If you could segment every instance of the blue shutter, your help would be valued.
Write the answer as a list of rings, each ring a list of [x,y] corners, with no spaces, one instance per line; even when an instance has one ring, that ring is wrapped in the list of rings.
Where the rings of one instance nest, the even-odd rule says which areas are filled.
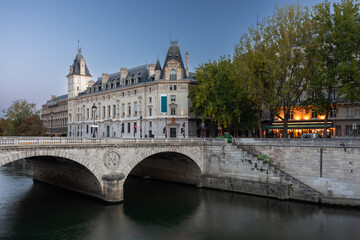
[[[167,113],[167,95],[161,95],[161,113]]]

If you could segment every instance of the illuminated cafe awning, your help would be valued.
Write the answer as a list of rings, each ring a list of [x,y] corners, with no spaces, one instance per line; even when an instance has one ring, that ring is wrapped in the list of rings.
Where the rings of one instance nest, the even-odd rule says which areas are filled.
[[[288,125],[288,129],[323,129],[324,127],[324,123],[322,122],[289,122]],[[283,123],[275,123],[272,125],[270,125],[265,128],[265,130],[274,129],[283,129]],[[328,122],[327,125],[328,128],[332,128],[333,127],[333,123],[332,122]]]

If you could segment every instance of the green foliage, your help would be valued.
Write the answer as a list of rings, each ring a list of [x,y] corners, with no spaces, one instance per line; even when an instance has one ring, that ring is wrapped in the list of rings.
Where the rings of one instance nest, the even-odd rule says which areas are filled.
[[[32,117],[34,115],[38,115],[39,111],[36,109],[36,105],[33,103],[29,103],[25,100],[18,99],[18,100],[13,101],[12,105],[7,109],[4,110],[5,115],[6,119],[6,124],[4,129],[3,130],[3,135],[6,136],[12,136],[22,134],[19,130],[19,127],[28,120],[28,118]]]
[[[307,47],[307,53],[310,64],[308,69],[310,74],[307,83],[308,88],[307,93],[308,97],[304,104],[306,105],[318,114],[325,115],[325,121],[324,132],[326,132],[329,111],[334,107],[332,95],[334,90],[338,89],[338,95],[348,101],[352,102],[360,99],[359,61],[360,41],[360,27],[359,6],[356,1],[348,0],[344,0],[339,3],[334,3],[332,6],[328,1],[318,4],[313,7],[312,18],[312,38]]]
[[[242,91],[236,87],[237,85],[235,81],[231,76],[232,70],[231,58],[221,57],[220,60],[203,64],[196,69],[196,73],[197,85],[191,86],[190,89],[189,94],[192,104],[191,110],[197,115],[202,117],[203,122],[208,116],[219,125],[226,127],[232,124],[235,126],[239,126],[243,116],[248,117],[250,110],[247,113],[243,114],[245,98]]]
[[[18,136],[41,136],[45,134],[46,133],[46,129],[44,126],[42,121],[39,116],[40,115],[33,115],[29,116],[17,129],[16,134]]]

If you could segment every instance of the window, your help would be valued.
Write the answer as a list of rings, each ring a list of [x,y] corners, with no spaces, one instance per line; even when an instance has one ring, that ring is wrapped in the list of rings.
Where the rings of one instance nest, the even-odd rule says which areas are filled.
[[[103,106],[103,118],[105,118],[106,114],[106,108],[107,107]]]
[[[175,107],[171,107],[171,115],[176,115],[176,108]]]
[[[152,116],[152,108],[149,108],[149,116]]]
[[[290,110],[290,114],[289,119],[294,119],[294,110]]]
[[[131,115],[131,103],[128,103],[128,115]]]
[[[122,104],[122,115],[125,116],[125,104]]]
[[[121,133],[124,133],[124,123],[122,123],[121,126]]]
[[[128,130],[127,128],[128,131],[126,132],[130,133],[131,130],[131,126],[129,121],[128,126]]]
[[[124,92],[122,92],[122,97],[124,97]]]
[[[336,99],[336,90],[334,89],[335,90],[331,90],[330,95],[330,97],[331,101],[335,101]]]
[[[130,96],[130,91],[128,91],[128,96]]]
[[[177,80],[177,75],[176,70],[172,69],[170,72],[170,80]]]
[[[149,125],[150,129],[152,126],[152,122],[150,120]]]
[[[134,114],[138,114],[137,113],[138,108],[137,110],[138,107],[137,102],[134,102]]]
[[[135,89],[134,92],[135,96],[137,92]]]
[[[172,91],[173,89],[173,85],[169,85],[169,90]]]
[[[108,116],[110,119],[111,115],[111,106],[108,106]]]
[[[137,124],[138,123],[134,122],[134,133],[137,133]]]
[[[88,135],[89,131],[89,125],[86,125],[86,132]]]
[[[150,86],[149,88],[149,92],[151,93],[152,92],[152,88]]]
[[[177,89],[177,85],[172,86],[174,87],[174,91],[178,90]]]
[[[330,118],[335,118],[336,116],[336,109],[334,108],[333,107],[330,111]]]
[[[90,116],[89,115],[89,108],[87,108],[87,118],[88,120]]]
[[[171,95],[171,102],[175,102],[176,100],[176,96],[175,95]]]
[[[354,109],[351,107],[347,107],[346,111],[347,109],[347,117],[354,117]]]
[[[149,97],[149,103],[152,103],[152,97]]]
[[[113,117],[117,116],[116,115],[116,105],[113,105]]]

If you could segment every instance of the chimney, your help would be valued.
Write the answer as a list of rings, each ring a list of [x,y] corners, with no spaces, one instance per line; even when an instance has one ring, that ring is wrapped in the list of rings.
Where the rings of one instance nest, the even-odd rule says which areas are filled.
[[[90,80],[88,82],[88,87],[91,87],[95,82],[96,81]]]
[[[109,75],[107,73],[103,73],[102,76],[102,85],[104,85],[108,82],[109,78]]]
[[[126,68],[121,68],[120,71],[120,81],[123,82],[123,81],[126,77],[128,74],[128,69]]]
[[[54,100],[56,97],[56,95],[52,95],[51,98],[51,100]]]
[[[187,51],[185,55],[186,55],[186,78],[189,78],[189,54]]]
[[[153,76],[155,73],[155,64],[149,64],[148,67],[149,72],[149,76]]]

